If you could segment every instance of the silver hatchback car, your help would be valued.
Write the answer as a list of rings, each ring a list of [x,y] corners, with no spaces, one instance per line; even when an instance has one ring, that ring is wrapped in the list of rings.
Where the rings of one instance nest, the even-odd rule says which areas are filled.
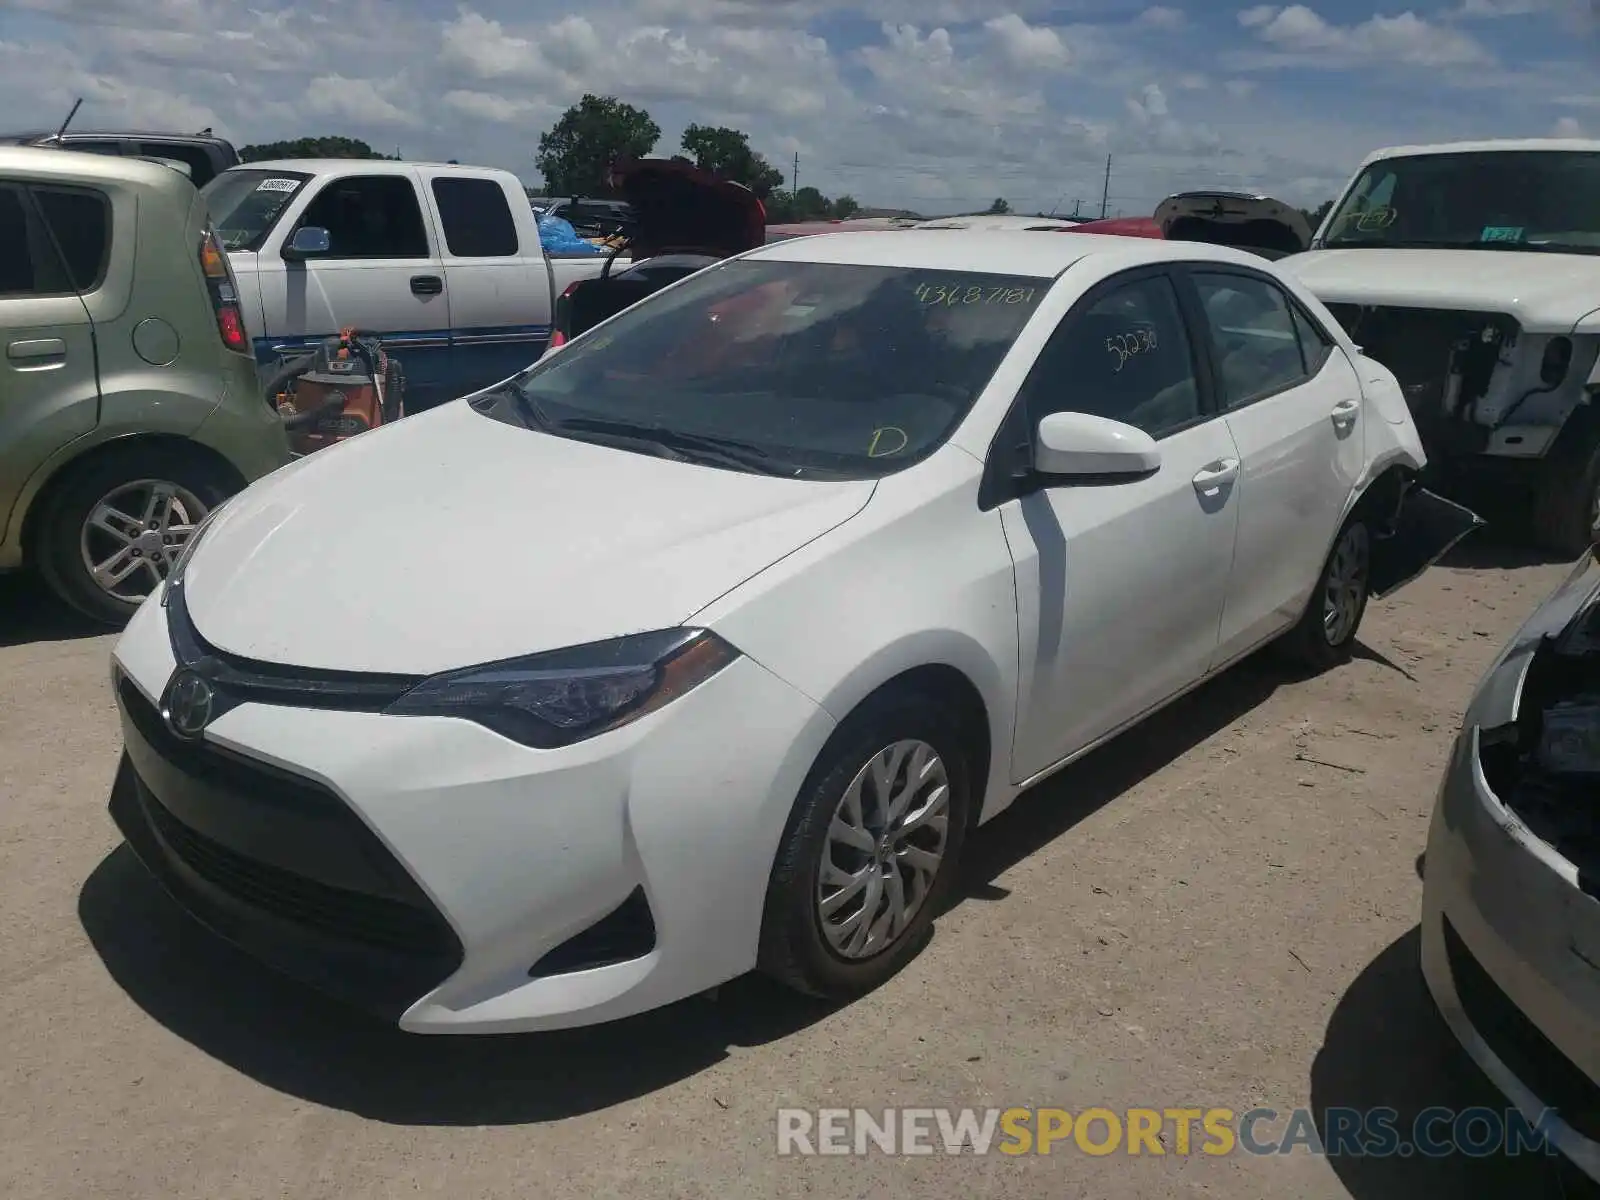
[[[1552,1142],[1587,1175],[1600,1182],[1600,553],[1599,549],[1584,558],[1507,645],[1479,685],[1465,716],[1437,799],[1424,860],[1423,973],[1438,1008],[1469,1056],[1532,1122],[1553,1109],[1554,1118],[1543,1126]]]

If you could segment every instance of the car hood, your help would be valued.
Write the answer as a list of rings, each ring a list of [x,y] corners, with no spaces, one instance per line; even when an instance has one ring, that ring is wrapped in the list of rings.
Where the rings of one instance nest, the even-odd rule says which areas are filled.
[[[1312,232],[1304,216],[1294,206],[1267,196],[1229,191],[1198,191],[1171,195],[1158,206],[1153,216],[1169,240],[1205,242],[1276,255],[1294,254],[1309,246]]]
[[[1280,260],[1280,266],[1294,273],[1324,303],[1415,307],[1503,313],[1513,316],[1527,332],[1568,332],[1584,316],[1595,310],[1600,282],[1600,258],[1522,251],[1369,248],[1315,250]]]
[[[634,216],[628,235],[634,261],[664,253],[704,253],[726,258],[765,244],[765,211],[758,197],[748,187],[697,167],[682,159],[638,159],[621,162],[611,171],[611,185],[632,208]]]
[[[184,582],[188,611],[200,636],[224,652],[266,662],[338,671],[425,674],[680,624],[708,603],[860,511],[873,493],[873,482],[801,481],[688,464],[528,431],[498,422],[457,401],[309,455],[251,486],[224,506],[190,558]]]

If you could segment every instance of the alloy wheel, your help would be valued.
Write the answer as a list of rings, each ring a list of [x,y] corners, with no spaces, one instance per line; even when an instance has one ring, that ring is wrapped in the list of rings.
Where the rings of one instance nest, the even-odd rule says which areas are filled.
[[[816,901],[821,927],[830,948],[844,959],[861,960],[882,953],[904,933],[928,897],[944,861],[949,832],[950,790],[947,766],[934,748],[921,740],[901,740],[883,748],[863,766],[841,796],[827,833],[818,879]]]
[[[1328,645],[1340,646],[1353,635],[1360,618],[1366,593],[1370,547],[1368,532],[1364,524],[1354,523],[1343,532],[1330,558],[1323,584],[1323,632]]]
[[[189,490],[168,480],[142,479],[122,484],[103,496],[92,509],[80,532],[80,555],[90,578],[107,594],[130,603],[139,602],[160,586],[208,508]]]

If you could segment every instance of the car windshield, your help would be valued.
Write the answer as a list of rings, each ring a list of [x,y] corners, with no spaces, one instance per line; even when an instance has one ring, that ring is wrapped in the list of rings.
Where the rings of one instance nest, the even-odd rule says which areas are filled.
[[[877,478],[897,471],[931,454],[957,427],[1050,287],[1049,279],[936,269],[746,259],[718,264],[625,311],[473,403],[485,415],[563,436],[743,470],[805,478]]]
[[[290,171],[233,169],[220,174],[202,189],[212,223],[227,250],[258,250],[286,207],[310,176],[303,173]]]
[[[1330,221],[1321,243],[1326,247],[1459,248],[1600,254],[1600,152],[1539,150],[1447,153],[1383,159],[1367,167]]]

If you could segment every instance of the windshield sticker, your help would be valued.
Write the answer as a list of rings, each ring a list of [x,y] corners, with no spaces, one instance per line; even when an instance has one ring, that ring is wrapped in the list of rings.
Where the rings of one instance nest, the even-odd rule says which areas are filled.
[[[1483,242],[1518,242],[1523,239],[1524,227],[1497,226],[1485,226],[1482,230],[1479,240]]]
[[[299,186],[301,181],[288,178],[267,178],[260,182],[256,190],[262,192],[293,193]]]
[[[918,286],[913,293],[918,300],[927,305],[942,305],[950,307],[983,304],[987,305],[1031,303],[1038,289],[1014,287],[987,287],[979,285],[950,285],[925,283]]]
[[[1376,232],[1387,228],[1394,223],[1398,215],[1396,210],[1390,206],[1376,206],[1361,213],[1357,218],[1355,223],[1358,230],[1365,232]]]
[[[1157,349],[1157,335],[1153,329],[1143,327],[1124,333],[1105,338],[1105,347],[1108,353],[1118,361],[1113,373],[1120,373],[1130,357]]]
[[[885,426],[874,430],[868,446],[867,454],[869,458],[877,458],[888,457],[903,451],[909,443],[909,436],[902,428],[891,426]]]

